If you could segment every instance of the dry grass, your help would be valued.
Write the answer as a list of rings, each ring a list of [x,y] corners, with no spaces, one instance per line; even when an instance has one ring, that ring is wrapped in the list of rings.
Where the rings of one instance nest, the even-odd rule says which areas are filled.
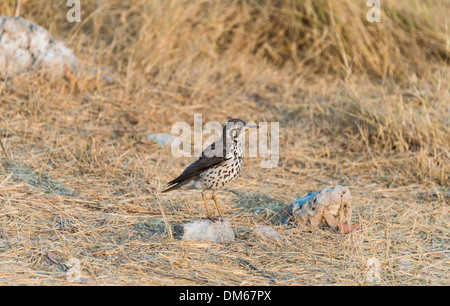
[[[82,1],[83,21],[78,25],[65,22],[66,7],[60,1],[22,1],[21,15],[46,27],[59,39],[63,39],[87,65],[112,67],[120,77],[120,83],[110,84],[88,78],[50,83],[38,77],[15,77],[0,85],[0,133],[3,146],[0,174],[0,284],[69,284],[61,264],[73,258],[81,259],[85,284],[216,285],[365,285],[368,259],[375,258],[381,262],[381,285],[449,285],[449,90],[448,57],[449,53],[448,8],[447,1],[384,0],[381,24],[368,24],[364,18],[367,8],[352,1],[232,1]],[[145,140],[150,132],[170,132],[171,122],[184,121],[192,123],[194,113],[203,113],[203,120],[224,122],[232,116],[254,121],[277,121],[281,123],[281,167],[261,170],[258,160],[248,159],[243,175],[229,191],[221,192],[222,205],[238,236],[236,242],[226,245],[182,242],[171,238],[168,227],[197,218],[203,210],[199,194],[186,192],[161,195],[162,186],[193,159],[174,159],[169,151]],[[362,224],[363,232],[345,236],[331,231],[280,226],[282,208],[308,191],[316,191],[335,184],[349,185],[354,196],[354,221]],[[272,225],[292,243],[285,245],[257,240],[248,234],[257,225]],[[0,14],[14,15],[16,1],[8,0],[0,2]]]

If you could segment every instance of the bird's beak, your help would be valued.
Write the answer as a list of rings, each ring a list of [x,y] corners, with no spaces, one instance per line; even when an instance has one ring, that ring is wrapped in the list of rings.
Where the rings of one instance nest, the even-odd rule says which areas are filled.
[[[256,129],[260,127],[261,126],[255,125],[251,125],[253,126],[249,126],[245,127],[245,130],[246,132],[252,129],[255,129],[256,127]]]

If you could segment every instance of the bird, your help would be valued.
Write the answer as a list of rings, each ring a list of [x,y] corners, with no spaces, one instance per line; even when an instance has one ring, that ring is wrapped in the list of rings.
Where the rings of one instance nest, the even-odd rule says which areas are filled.
[[[244,144],[246,131],[255,128],[260,128],[256,125],[251,125],[247,126],[244,120],[237,118],[229,119],[223,129],[221,138],[207,147],[202,153],[198,160],[194,162],[184,170],[181,175],[169,182],[166,189],[161,193],[164,193],[178,189],[193,189],[202,190],[202,197],[209,220],[212,216],[208,208],[206,197],[206,191],[212,191],[212,196],[219,216],[223,217],[222,213],[217,202],[216,191],[224,188],[234,181],[240,176],[244,162],[244,157],[245,151]]]

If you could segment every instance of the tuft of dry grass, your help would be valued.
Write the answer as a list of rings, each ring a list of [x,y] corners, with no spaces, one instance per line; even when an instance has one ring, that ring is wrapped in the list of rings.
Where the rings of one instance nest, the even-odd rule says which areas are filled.
[[[82,23],[72,25],[65,20],[67,7],[59,2],[21,0],[20,14],[47,28],[56,38],[64,40],[87,66],[108,67],[118,73],[120,81],[109,85],[92,76],[52,82],[33,75],[11,77],[0,84],[0,131],[1,151],[0,176],[0,284],[67,284],[67,262],[74,258],[81,261],[82,284],[221,285],[368,285],[369,262],[375,258],[381,265],[379,285],[449,285],[449,144],[448,5],[446,1],[382,0],[382,23],[370,24],[364,19],[368,8],[354,1],[244,0],[210,1],[154,1],[82,0]],[[202,113],[204,121],[224,122],[232,116],[254,121],[280,122],[281,165],[273,169],[260,169],[258,159],[247,159],[242,177],[219,197],[224,211],[238,233],[236,242],[225,245],[179,241],[171,237],[170,227],[194,219],[204,212],[200,196],[193,191],[160,195],[163,185],[193,160],[173,158],[169,149],[147,141],[148,133],[170,132],[171,123],[179,121],[193,122],[193,113]],[[298,196],[337,184],[348,185],[354,197],[354,221],[362,225],[363,232],[345,236],[332,231],[281,226],[283,208]],[[288,238],[289,244],[261,241],[248,234],[257,225],[269,225]],[[16,0],[1,1],[0,14],[14,15],[17,10]]]

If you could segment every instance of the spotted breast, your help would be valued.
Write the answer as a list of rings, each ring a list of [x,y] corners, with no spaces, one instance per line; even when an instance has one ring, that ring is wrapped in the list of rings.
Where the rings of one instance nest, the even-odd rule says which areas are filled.
[[[205,189],[214,190],[218,190],[223,188],[232,182],[240,176],[241,172],[244,162],[244,150],[242,144],[235,144],[230,157],[225,160],[222,164],[215,166],[200,174],[199,177],[198,183],[204,186]]]

